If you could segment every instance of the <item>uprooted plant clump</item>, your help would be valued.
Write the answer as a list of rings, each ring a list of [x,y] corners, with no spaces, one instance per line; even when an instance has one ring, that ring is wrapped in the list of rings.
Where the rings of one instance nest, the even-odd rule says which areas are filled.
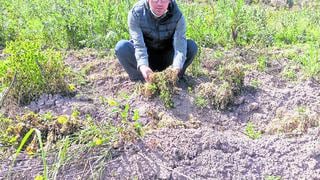
[[[310,112],[310,110],[302,108],[298,108],[298,110],[292,112],[288,111],[284,111],[284,109],[280,108],[279,108],[276,115],[275,119],[274,119],[270,122],[266,128],[266,133],[270,134],[285,133],[305,133],[307,132],[309,128],[316,127],[320,126],[320,120],[319,116],[320,115],[315,112]]]
[[[174,103],[172,100],[172,96],[174,93],[174,88],[178,79],[178,75],[177,77],[178,72],[170,68],[167,69],[161,72],[156,72],[152,74],[151,75],[150,82],[145,83],[143,88],[142,89],[142,94],[146,97],[150,98],[159,95],[160,98],[163,102],[166,108],[172,108],[174,107]]]
[[[244,81],[244,69],[242,65],[238,63],[229,63],[231,64],[222,65],[220,66],[217,74],[213,75],[210,82],[203,83],[198,86],[195,90],[196,94],[196,99],[203,99],[207,101],[207,103],[217,108],[218,109],[222,110],[226,109],[228,105],[232,103],[236,95],[240,93],[243,87]]]
[[[37,129],[41,132],[42,140],[48,145],[56,141],[61,138],[74,133],[83,127],[84,127],[84,123],[80,120],[77,114],[75,113],[71,116],[62,115],[60,116],[54,116],[50,113],[42,115],[31,112],[22,116],[19,116],[15,119],[0,117],[0,127],[2,132],[0,136],[1,143],[8,146],[17,147],[18,144],[25,136],[31,129]],[[31,137],[26,144],[25,148],[28,154],[34,154],[38,149],[39,143],[38,145],[35,135],[32,139]]]
[[[46,151],[55,148],[56,143],[64,139],[72,136],[77,137],[70,142],[72,143],[81,144],[85,144],[91,147],[106,145],[111,148],[118,148],[123,146],[127,143],[136,141],[140,137],[144,135],[144,128],[138,120],[140,119],[139,111],[131,107],[127,101],[125,104],[111,98],[102,98],[102,105],[107,107],[110,111],[107,117],[100,122],[95,122],[89,114],[83,116],[80,111],[74,109],[71,115],[54,115],[50,112],[41,114],[30,112],[15,118],[9,118],[2,115],[0,117],[0,129],[3,133],[0,134],[0,138],[1,146],[8,147],[3,153],[7,153],[10,157],[12,148],[15,149],[21,146],[24,151],[29,155],[35,155],[41,148],[43,142]],[[28,133],[35,130],[41,133],[41,143],[35,133],[30,138]]]

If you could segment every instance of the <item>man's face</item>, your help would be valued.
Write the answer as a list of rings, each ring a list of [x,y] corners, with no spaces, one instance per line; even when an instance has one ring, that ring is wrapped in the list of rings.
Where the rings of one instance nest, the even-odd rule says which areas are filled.
[[[161,16],[165,13],[168,8],[168,6],[171,0],[148,0],[149,4],[149,5],[152,10],[157,16]]]

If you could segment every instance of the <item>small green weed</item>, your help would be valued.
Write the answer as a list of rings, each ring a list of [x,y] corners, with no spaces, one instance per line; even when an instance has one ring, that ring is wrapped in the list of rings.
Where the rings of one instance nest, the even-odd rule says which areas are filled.
[[[224,56],[224,52],[220,50],[216,50],[212,55],[213,58],[218,59],[223,57]]]
[[[257,60],[257,64],[258,70],[262,71],[266,71],[265,70],[267,66],[267,58],[264,56],[259,56]]]
[[[260,131],[256,131],[255,128],[254,124],[252,122],[248,122],[245,129],[245,134],[250,138],[254,140],[257,139],[261,137],[261,133]]]
[[[201,96],[197,96],[195,100],[195,105],[198,107],[202,108],[206,107],[209,103],[205,97]]]
[[[251,85],[252,86],[255,88],[258,88],[261,84],[262,82],[258,79],[253,79],[253,81],[252,79],[250,83]]]
[[[89,116],[87,117],[88,127],[78,133],[79,139],[82,143],[88,143],[92,146],[110,145],[115,148],[119,147],[124,143],[131,142],[143,136],[145,129],[140,121],[140,117],[139,110],[132,107],[129,103],[131,98],[128,94],[124,93],[119,93],[116,99],[110,97],[106,98],[101,96],[100,99],[102,104],[106,107],[106,111],[108,115],[107,119],[106,119],[101,122],[96,122]]]
[[[293,80],[297,79],[297,72],[293,69],[289,67],[285,67],[281,74],[282,74],[283,77],[289,80]]]
[[[67,153],[69,146],[70,148],[71,143],[70,138],[67,136],[61,140],[57,146],[59,149],[57,158],[57,162],[53,165],[52,170],[53,171],[52,174],[53,179],[56,179],[58,175],[59,170],[64,164],[67,158]]]
[[[303,106],[298,106],[296,110],[297,110],[297,112],[301,115],[306,113],[307,112],[307,108]]]
[[[139,136],[143,136],[144,132],[143,133],[143,128],[141,122],[138,121],[140,118],[139,112],[136,108],[133,113],[133,117],[132,118],[134,122],[133,125],[135,129],[135,130],[138,134]]]
[[[268,176],[264,179],[267,180],[281,180],[281,177],[279,176],[275,176],[271,175],[273,176]]]

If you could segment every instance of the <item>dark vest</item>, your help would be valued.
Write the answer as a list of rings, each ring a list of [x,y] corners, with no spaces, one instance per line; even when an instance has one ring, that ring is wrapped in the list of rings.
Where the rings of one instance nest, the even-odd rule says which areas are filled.
[[[146,0],[142,0],[133,8],[133,12],[139,20],[139,22],[143,35],[146,46],[149,50],[162,50],[169,49],[173,48],[173,38],[177,23],[181,19],[182,14],[174,0],[169,4],[168,11],[164,17],[155,18],[151,11],[147,1]]]

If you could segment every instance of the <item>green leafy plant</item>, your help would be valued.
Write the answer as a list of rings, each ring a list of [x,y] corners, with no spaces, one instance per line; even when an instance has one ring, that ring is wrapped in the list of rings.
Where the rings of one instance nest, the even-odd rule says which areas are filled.
[[[264,179],[267,180],[281,180],[281,176],[275,176],[271,175],[273,176],[268,176]]]
[[[253,85],[254,88],[258,88],[261,84],[262,82],[261,81],[257,79],[253,79],[250,83],[252,87]]]
[[[239,30],[243,25],[240,23],[242,23],[240,19],[242,14],[241,14],[243,10],[244,2],[245,4],[244,0],[237,0],[239,1],[231,2],[231,9],[230,13],[231,23],[231,32],[232,38],[234,42],[234,43],[238,44],[239,42],[237,41]]]
[[[110,117],[112,120],[117,122],[114,126],[112,123],[108,123],[102,127],[96,125],[93,121],[87,131],[92,135],[86,135],[93,138],[93,145],[101,145],[111,143],[117,144],[135,140],[138,137],[143,136],[144,132],[142,124],[139,121],[140,117],[138,109],[134,109],[129,105],[130,97],[126,94],[120,94],[121,98],[124,99],[124,102],[121,102],[113,98],[109,98],[99,97],[104,102],[108,102],[106,103],[108,110],[106,111],[110,112]],[[117,146],[119,145],[114,145]]]
[[[6,49],[3,51],[10,55],[3,63],[1,60],[0,64],[5,63],[7,66],[2,66],[0,73],[2,80],[1,87],[11,87],[8,92],[15,100],[22,104],[26,104],[35,99],[44,93],[57,93],[61,92],[64,93],[68,92],[67,85],[65,80],[66,76],[61,54],[53,50],[49,50],[42,51],[41,42],[38,40],[31,40],[26,39],[22,40],[7,43]]]
[[[287,79],[290,80],[295,80],[297,77],[296,71],[293,69],[289,67],[285,67],[283,71],[282,72],[282,76]]]
[[[120,114],[123,122],[124,120],[124,122],[128,121],[129,112],[130,106],[127,102],[124,106],[124,107],[120,112]]]
[[[133,111],[133,116],[132,118],[134,122],[133,125],[135,129],[139,136],[142,136],[143,134],[143,128],[141,122],[137,121],[140,119],[139,111],[137,109]]]
[[[252,122],[248,122],[245,129],[245,134],[250,138],[254,140],[257,139],[261,137],[261,133],[260,131],[256,131],[255,128],[254,124]]]
[[[53,120],[54,118],[53,114],[51,113],[53,112],[48,112],[42,115],[42,117],[43,119],[49,122]]]
[[[274,14],[278,14],[278,16],[275,15],[271,17],[274,18],[272,24],[271,28],[275,29],[274,33],[275,40],[276,40],[278,44],[289,44],[302,43],[306,42],[306,31],[308,31],[308,18],[305,13],[306,12],[300,11],[293,12],[287,11],[280,11]],[[278,24],[273,24],[273,23],[277,23]]]
[[[297,112],[300,114],[298,115],[302,115],[306,113],[307,112],[307,108],[303,106],[298,106],[297,108]]]
[[[5,117],[3,116],[5,115],[0,114],[0,130],[3,132],[0,135],[0,140],[1,144],[2,144],[6,146],[10,145],[15,144],[17,143],[18,137],[11,134],[10,131],[13,127],[13,120],[9,118]],[[18,126],[19,126],[19,124],[15,125]]]
[[[195,105],[198,107],[202,108],[206,107],[209,103],[205,97],[201,96],[197,96],[195,100]]]
[[[304,71],[306,75],[311,77],[319,75],[320,71],[320,52],[318,47],[310,45],[309,50],[306,54],[301,55],[297,57],[297,61],[301,64]]]
[[[267,65],[267,58],[264,56],[259,56],[257,60],[257,66],[260,71],[264,71],[266,69]]]

